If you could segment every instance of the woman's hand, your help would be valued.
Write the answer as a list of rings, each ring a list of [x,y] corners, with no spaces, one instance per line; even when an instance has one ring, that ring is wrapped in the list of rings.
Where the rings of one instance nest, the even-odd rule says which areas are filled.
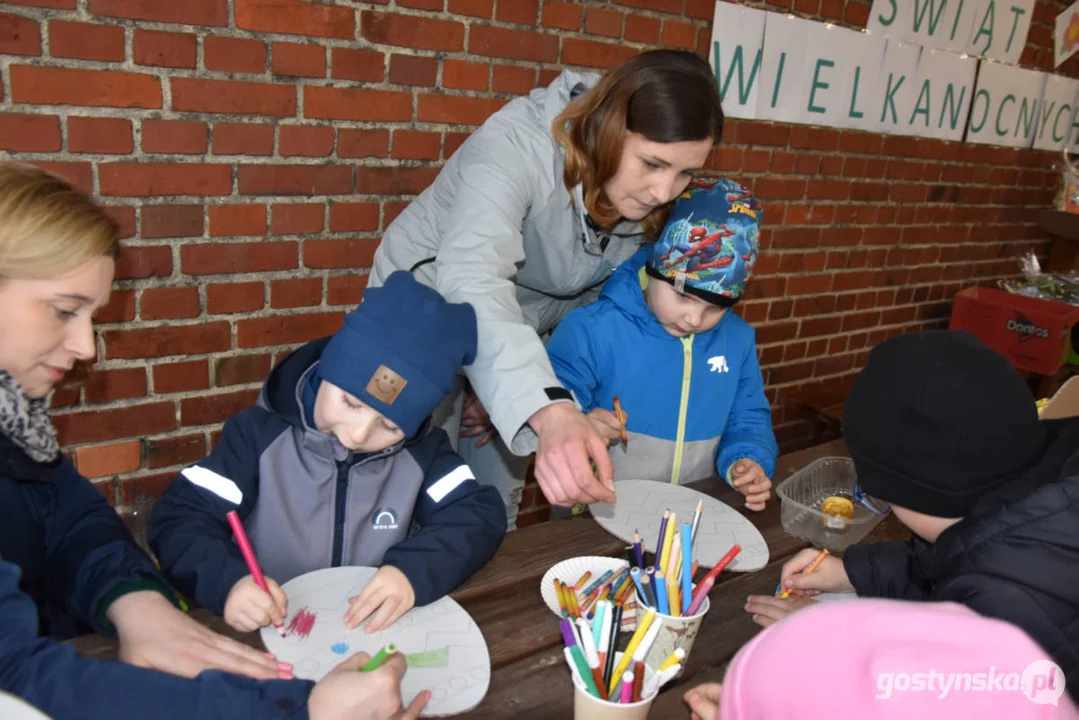
[[[377,669],[369,672],[362,672],[362,668],[370,659],[370,655],[361,652],[353,655],[336,667],[315,685],[307,701],[308,716],[312,720],[354,720],[361,717],[367,720],[416,720],[432,695],[429,691],[422,691],[407,708],[403,706],[400,687],[401,680],[406,670],[406,662],[402,653],[396,653]]]
[[[548,501],[557,506],[571,506],[576,503],[615,502],[613,468],[604,437],[598,433],[586,417],[570,403],[560,402],[543,407],[529,418],[529,424],[539,437],[535,463],[535,476]],[[595,474],[589,462],[590,458],[596,467]]]
[[[762,596],[754,595],[747,598],[745,610],[751,614],[754,622],[763,627],[767,627],[795,612],[818,603],[810,598],[791,597],[786,599],[773,596]]]
[[[482,447],[498,434],[486,410],[475,393],[469,393],[464,401],[460,424],[460,437],[472,437],[483,436],[475,444],[476,448]]]
[[[718,683],[703,683],[686,692],[682,699],[691,711],[691,720],[717,720],[722,689],[722,685]]]
[[[292,677],[291,666],[278,662],[259,651],[212,631],[178,610],[162,594],[152,591],[138,591],[121,596],[108,607],[107,616],[116,629],[120,644],[120,659],[129,664],[191,678],[208,669],[217,669],[258,679],[288,679]]]

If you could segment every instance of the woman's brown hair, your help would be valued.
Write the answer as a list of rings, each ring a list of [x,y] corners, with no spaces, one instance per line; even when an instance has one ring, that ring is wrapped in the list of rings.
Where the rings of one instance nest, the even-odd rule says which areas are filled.
[[[636,132],[652,142],[669,143],[709,139],[718,144],[721,139],[724,119],[716,80],[708,63],[688,51],[655,50],[639,54],[605,74],[594,87],[569,104],[552,123],[554,139],[565,149],[564,183],[570,191],[578,184],[583,184],[585,209],[600,226],[611,227],[621,218],[603,190],[604,184],[617,173],[626,132]],[[647,231],[655,233],[663,226],[669,207],[663,206],[652,211],[641,223]]]

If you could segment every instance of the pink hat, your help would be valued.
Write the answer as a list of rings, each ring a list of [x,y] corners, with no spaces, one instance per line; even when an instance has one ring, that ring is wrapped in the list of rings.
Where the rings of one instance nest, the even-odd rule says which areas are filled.
[[[1079,713],[1064,689],[1064,674],[1023,631],[1005,622],[982,617],[965,607],[954,603],[919,603],[874,599],[824,602],[799,612],[765,630],[742,648],[732,661],[723,684],[719,717],[723,720],[775,720],[811,718],[860,718],[888,720],[956,720],[960,718],[1007,718],[1011,720],[1075,720]]]

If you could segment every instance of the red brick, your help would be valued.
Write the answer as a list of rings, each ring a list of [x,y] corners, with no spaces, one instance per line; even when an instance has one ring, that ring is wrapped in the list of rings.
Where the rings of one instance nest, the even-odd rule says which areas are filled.
[[[421,94],[418,101],[417,118],[418,122],[428,122],[467,125],[480,125],[491,115],[504,105],[505,101],[496,99],[486,98],[427,94]]]
[[[352,167],[345,165],[240,165],[238,169],[238,187],[241,195],[303,195],[348,194],[352,192]]]
[[[209,365],[206,359],[186,361],[164,364],[155,364],[152,369],[153,389],[155,394],[163,394],[195,391],[209,388]]]
[[[89,12],[98,15],[176,24],[216,26],[225,27],[228,23],[228,0],[185,0],[181,2],[161,2],[157,0],[89,0]]]
[[[558,59],[558,37],[554,35],[499,27],[472,26],[470,32],[468,52],[474,55],[540,62],[555,63]]]
[[[314,269],[353,268],[370,267],[373,261],[375,252],[379,244],[377,239],[357,240],[307,240],[304,244],[304,261],[305,267]]]
[[[227,314],[256,311],[263,309],[265,302],[263,282],[247,282],[241,283],[209,284],[207,288],[207,311],[212,314]]]
[[[126,322],[134,319],[135,313],[135,296],[133,290],[113,290],[106,305],[99,310],[96,316],[96,321],[102,324],[107,323]]]
[[[231,340],[231,333],[229,324],[225,322],[211,322],[192,325],[106,331],[103,334],[105,341],[107,358],[157,358],[174,355],[190,355],[223,351],[229,348]]]
[[[356,167],[356,191],[361,194],[392,195],[418,194],[434,181],[439,169],[435,167],[417,167],[413,168],[399,167]]]
[[[299,0],[235,0],[236,26],[241,29],[264,32],[337,38],[350,40],[355,38],[355,9]]]
[[[827,151],[834,151],[839,147],[840,131],[832,129],[802,126],[792,126],[790,146],[797,149],[813,149]]]
[[[383,228],[388,227],[407,207],[409,203],[405,201],[383,201]]]
[[[662,37],[662,44],[666,46],[691,50],[695,48],[696,44],[696,27],[690,24],[671,20],[665,20],[663,24]]]
[[[60,122],[58,116],[18,113],[0,113],[0,150],[31,152],[55,152],[61,149]]]
[[[92,370],[84,386],[85,398],[87,402],[96,403],[143,397],[147,394],[147,376],[145,368],[128,368],[112,370]]]
[[[327,304],[333,306],[341,305],[354,306],[362,302],[364,290],[367,284],[368,275],[361,275],[351,274],[347,275],[329,278],[327,282]]]
[[[94,195],[92,167],[90,163],[84,162],[28,161],[28,163],[65,180],[89,195]]]
[[[870,12],[870,6],[853,3],[847,3],[844,18],[848,24],[855,28],[863,28],[867,26]]]
[[[493,68],[492,89],[495,92],[526,94],[536,87],[536,72],[534,68],[511,65],[496,64]]]
[[[145,163],[133,163],[117,162],[98,165],[100,193],[107,196],[138,196],[143,197],[173,195],[226,195],[232,192],[231,166],[216,164]]]
[[[181,111],[254,115],[291,116],[296,113],[296,88],[290,85],[234,81],[195,79],[174,77],[170,79],[172,93],[172,108]]]
[[[203,233],[203,205],[144,205],[141,210],[142,223],[141,235],[142,239],[184,237],[200,237]]]
[[[195,35],[184,33],[174,33],[135,29],[134,34],[134,59],[136,64],[177,68],[195,68],[197,52]]]
[[[195,426],[219,423],[224,421],[246,409],[255,405],[259,392],[258,388],[236,392],[215,394],[183,399],[180,403],[180,412],[181,426]]]
[[[179,287],[175,288],[147,288],[142,291],[140,306],[140,318],[144,320],[179,319],[186,319],[198,317],[201,313],[198,290],[194,287]]]
[[[57,20],[51,20],[48,25],[49,39],[49,52],[52,57],[105,61],[122,62],[125,58],[125,35],[123,27]]]
[[[573,38],[565,38],[563,42],[561,62],[568,65],[577,65],[601,68],[612,68],[639,53],[635,48],[620,45]]]
[[[132,279],[138,279],[150,277],[166,277],[172,274],[172,259],[171,248],[167,246],[138,246],[126,245],[121,248],[120,255],[117,261],[115,274],[117,280]]]
[[[20,6],[28,6],[59,9],[76,9],[77,4],[77,0],[6,0],[6,4]]]
[[[273,42],[272,47],[272,72],[278,75],[300,77],[313,77],[317,78],[326,76],[326,51],[324,47],[318,45],[283,42]]]
[[[397,0],[397,6],[414,9],[435,11],[439,11],[443,10],[444,0]]]
[[[271,228],[271,234],[279,235],[315,233],[322,231],[324,225],[325,205],[320,204],[277,204],[272,207]]]
[[[248,235],[264,235],[267,229],[265,205],[257,204],[238,204],[236,205],[217,205],[209,207],[209,225],[211,237],[243,236]]]
[[[773,178],[759,178],[753,182],[753,191],[762,199],[774,200],[781,199],[801,199],[805,197],[806,184],[804,180]]]
[[[463,15],[488,19],[492,17],[494,6],[494,0],[447,0],[447,11],[452,14]]]
[[[268,375],[271,368],[271,356],[267,354],[258,354],[256,355],[241,355],[218,358],[215,362],[215,384],[219,387],[263,382]],[[313,279],[321,282],[320,278]]]
[[[438,59],[433,57],[425,57],[408,55],[394,54],[391,57],[389,77],[390,82],[394,84],[428,87],[435,85],[438,71]]]
[[[132,126],[130,120],[118,118],[98,118],[69,116],[67,122],[69,152],[112,154],[127,154],[132,152],[134,147]],[[0,130],[0,138],[5,134]]]
[[[614,4],[678,15],[682,13],[682,8],[683,0],[613,0]]]
[[[412,119],[412,94],[405,92],[306,86],[304,92],[305,117],[312,118],[369,121],[408,121]]]
[[[181,266],[184,273],[192,275],[202,275],[240,273],[252,273],[294,269],[298,267],[298,245],[294,242],[254,242],[250,243],[219,243],[181,246]]]
[[[443,159],[448,159],[469,137],[470,133],[463,133],[447,132],[444,139],[443,146]]]
[[[154,469],[195,463],[205,458],[207,452],[205,435],[196,434],[162,438],[149,439],[145,440],[146,454],[146,466],[150,469]]]
[[[294,278],[271,281],[271,299],[270,303],[272,308],[290,308],[315,306],[321,303],[323,291],[322,277],[314,277],[312,278]]]
[[[280,129],[279,151],[282,156],[326,157],[333,151],[334,139],[334,128],[330,126],[310,126],[282,125]]]
[[[175,478],[175,473],[171,472],[118,478],[119,486],[117,490],[119,498],[118,504],[131,506],[143,499],[155,499],[161,496]]]
[[[489,66],[484,63],[476,63],[458,60],[447,59],[442,62],[442,86],[446,88],[473,90],[487,90],[488,84]]]
[[[266,68],[266,43],[257,40],[206,36],[203,42],[204,63],[207,70],[246,73],[263,73]]]
[[[589,34],[618,38],[622,35],[624,12],[600,8],[589,8],[585,16],[584,31]]]
[[[128,437],[141,437],[148,434],[168,432],[176,426],[174,406],[172,402],[154,402],[112,409],[87,411],[54,415],[53,422],[63,445],[96,442]]]
[[[783,147],[789,144],[791,131],[791,127],[786,125],[758,122],[747,122],[743,121],[738,124],[735,141],[740,144],[770,145]]]
[[[78,448],[75,452],[75,458],[76,466],[80,474],[87,478],[98,478],[133,471],[141,468],[141,441],[135,440],[126,442]]]
[[[581,28],[582,7],[576,3],[545,0],[541,18],[541,26],[570,30],[577,30]]]
[[[220,155],[238,155],[267,156],[273,154],[274,136],[274,127],[269,124],[243,123],[218,123],[214,125],[212,149],[214,153]]]
[[[541,68],[539,76],[539,87],[548,87],[562,72],[556,68]]]
[[[362,11],[361,30],[362,37],[372,43],[383,44],[439,51],[461,51],[464,47],[464,25],[459,22],[417,16],[371,11]],[[471,31],[476,32],[476,26]]]
[[[343,128],[339,131],[337,151],[339,158],[387,157],[389,150],[389,131],[384,129],[376,130],[364,130]]]
[[[427,132],[399,129],[394,131],[393,138],[392,157],[398,159],[423,160],[438,160],[441,137],[438,132]]]
[[[37,21],[18,15],[6,13],[0,13],[0,54],[8,54],[32,56],[39,56],[41,52],[41,29]]]
[[[713,0],[686,0],[685,15],[692,18],[711,21],[714,17],[715,3]]]
[[[536,24],[539,7],[539,0],[499,0],[496,10],[495,19],[504,22],[528,25],[532,26]]]
[[[330,205],[330,213],[329,228],[331,232],[361,232],[378,230],[379,224],[379,205],[375,202],[338,202]]]
[[[142,149],[148,153],[199,154],[206,153],[208,145],[208,129],[206,123],[193,121],[167,120],[142,120]]]
[[[132,73],[64,68],[34,67],[12,65],[9,70],[11,82],[11,99],[17,103],[74,105],[107,107],[158,109],[162,107],[162,90],[158,79],[152,76]]]
[[[625,22],[624,39],[630,41],[650,44],[654,44],[658,43],[660,35],[660,21],[656,18],[634,15],[628,15]]]
[[[331,58],[331,77],[338,79],[347,79],[368,82],[379,82],[383,80],[385,69],[385,58],[383,53],[375,51],[344,48],[333,48]]]
[[[340,312],[328,312],[291,315],[281,315],[264,318],[241,320],[237,321],[237,345],[242,348],[262,347],[311,341],[332,334],[341,327],[344,314]]]

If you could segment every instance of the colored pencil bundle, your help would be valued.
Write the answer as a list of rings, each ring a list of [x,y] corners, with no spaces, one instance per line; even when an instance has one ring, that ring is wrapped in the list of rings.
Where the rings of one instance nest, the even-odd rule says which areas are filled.
[[[695,585],[693,579],[698,563],[693,559],[695,540],[703,509],[703,500],[698,503],[692,522],[678,525],[677,514],[665,509],[661,522],[653,563],[647,564],[643,561],[646,553],[639,534],[635,532],[632,561],[637,564],[629,569],[641,604],[663,615],[690,616],[697,612],[721,571],[727,567],[741,551],[740,545],[736,545]]]
[[[616,574],[612,571],[607,571],[594,581],[586,585],[591,578],[592,572],[587,572],[571,585],[563,582],[559,578],[554,579],[554,587],[560,610],[563,618],[583,618],[591,620],[595,615],[599,602],[607,599],[620,606],[636,607],[633,595],[633,584],[630,577],[630,570],[628,566]]]

